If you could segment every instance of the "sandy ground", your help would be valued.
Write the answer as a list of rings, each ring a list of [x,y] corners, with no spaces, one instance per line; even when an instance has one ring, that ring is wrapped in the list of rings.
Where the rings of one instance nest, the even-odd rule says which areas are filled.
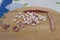
[[[4,15],[7,17],[3,19],[1,19],[4,23],[12,25],[6,30],[2,29],[2,27],[0,27],[0,40],[60,40],[60,30],[59,32],[60,28],[60,14],[57,12],[50,9],[45,8],[33,7],[26,7],[28,8],[23,8],[14,10],[10,12],[7,13],[9,14]],[[50,26],[50,25],[48,17],[47,17],[47,21],[42,23],[43,24],[39,24],[34,27],[33,26],[29,26],[29,25],[24,28],[21,29],[22,28],[18,27],[20,28],[20,30],[19,32],[15,32],[12,30],[13,26],[17,26],[16,25],[18,26],[17,24],[12,21],[14,17],[14,16],[18,13],[14,11],[23,11],[27,9],[37,9],[50,11],[48,12],[52,14],[54,19],[55,28],[51,33]],[[46,14],[44,15],[48,16]]]

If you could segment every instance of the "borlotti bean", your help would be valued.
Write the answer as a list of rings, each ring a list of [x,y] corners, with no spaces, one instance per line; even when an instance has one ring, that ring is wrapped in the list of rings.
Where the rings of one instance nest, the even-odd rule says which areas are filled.
[[[21,12],[20,12],[14,17],[20,18],[18,19],[22,18],[23,20],[23,22],[27,23],[27,25],[31,24],[29,25],[35,25],[41,22],[39,20],[43,19],[42,20],[43,22],[46,21],[46,17],[40,14],[39,16],[37,12],[37,15],[36,12],[26,12],[26,15],[25,15]],[[19,21],[15,18],[13,21],[17,23],[18,25],[19,23]],[[18,15],[19,15],[19,16],[18,17]]]
[[[19,24],[21,27],[22,28],[23,28],[27,25],[31,25],[34,26],[40,23],[40,20],[44,21],[42,22],[46,21],[46,16],[39,14],[35,12],[26,12],[25,15],[21,12],[17,12],[19,13],[16,15],[14,20],[13,21],[17,23],[15,24]],[[19,20],[19,19],[23,19],[23,21],[20,25],[19,23],[21,22],[17,20]],[[18,19],[17,19],[17,18],[18,18]]]

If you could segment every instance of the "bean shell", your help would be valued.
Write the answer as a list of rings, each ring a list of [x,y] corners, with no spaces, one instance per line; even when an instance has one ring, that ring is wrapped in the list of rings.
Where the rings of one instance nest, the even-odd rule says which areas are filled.
[[[21,15],[22,13],[23,12],[19,12],[17,13]]]
[[[43,21],[46,21],[46,19],[43,19]]]
[[[18,16],[19,15],[14,16],[17,18]]]
[[[19,21],[15,22],[18,24],[21,22]]]
[[[19,29],[16,25],[14,28],[13,26],[13,31],[16,32],[20,31],[19,30]]]
[[[10,25],[6,24],[3,24],[3,29],[7,29]]]
[[[27,26],[25,25],[27,24],[24,23],[20,24],[21,29],[22,28],[25,28]]]
[[[14,22],[18,20],[17,19],[13,19]]]
[[[21,18],[21,16],[18,16],[18,18]]]

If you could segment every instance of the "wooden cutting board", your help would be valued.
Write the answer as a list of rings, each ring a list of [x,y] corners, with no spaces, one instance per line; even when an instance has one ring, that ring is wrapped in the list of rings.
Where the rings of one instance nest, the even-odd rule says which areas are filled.
[[[26,8],[22,8],[18,9],[8,12],[9,13],[5,15],[5,18],[0,19],[1,21],[2,19],[3,23],[10,24],[11,26],[6,30],[3,29],[1,25],[0,28],[0,40],[60,40],[60,13],[57,12],[51,9],[39,7],[24,7]],[[15,25],[19,26],[12,21],[15,15],[17,15],[17,12],[20,11],[28,10],[29,9],[37,9],[49,11],[49,14],[50,12],[53,16],[55,27],[55,28],[52,32],[50,29],[50,25],[48,17],[47,16],[47,21],[42,23],[43,24],[39,24],[34,27],[30,26],[26,26],[26,27],[21,29],[21,27],[19,32],[15,32],[12,30],[13,26],[17,26]]]

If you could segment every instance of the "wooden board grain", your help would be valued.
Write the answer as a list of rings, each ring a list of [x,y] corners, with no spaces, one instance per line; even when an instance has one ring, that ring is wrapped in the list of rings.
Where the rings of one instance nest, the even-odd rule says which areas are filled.
[[[26,8],[20,8],[20,9],[18,9],[8,12],[8,14],[5,15],[6,16],[6,18],[1,19],[4,23],[12,25],[7,30],[2,29],[2,27],[0,27],[0,40],[60,40],[60,13],[57,12],[53,10],[50,9],[47,9],[47,8],[42,8],[42,7],[26,7]],[[47,19],[47,21],[46,22],[44,22],[41,24],[36,25],[35,27],[32,27],[32,26],[27,26],[26,27],[22,29],[20,28],[20,31],[19,32],[15,32],[12,30],[13,26],[17,25],[18,26],[17,24],[16,24],[12,21],[15,15],[18,13],[16,11],[23,11],[27,9],[28,10],[28,9],[40,9],[40,10],[46,10],[46,11],[49,11],[49,13],[51,13],[53,15],[54,23],[55,24],[55,29],[52,32],[50,31],[50,23],[49,23],[49,19]],[[48,17],[47,18],[48,18]]]

